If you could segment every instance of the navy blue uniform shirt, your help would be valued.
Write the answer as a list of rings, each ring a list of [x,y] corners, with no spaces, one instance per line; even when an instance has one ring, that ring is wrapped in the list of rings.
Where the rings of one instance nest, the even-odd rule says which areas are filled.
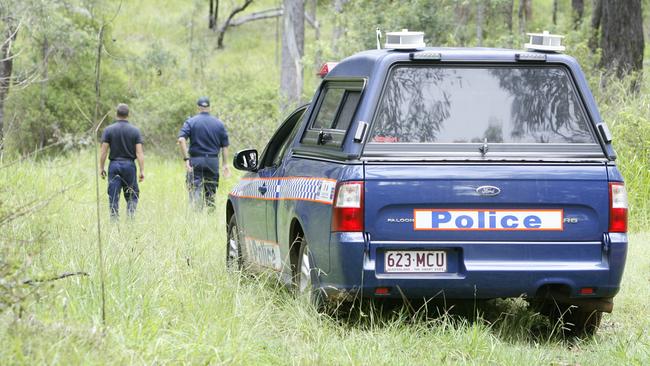
[[[103,131],[102,138],[102,142],[108,143],[110,147],[109,159],[114,160],[118,159],[123,160],[135,160],[136,156],[135,145],[143,143],[139,129],[131,124],[126,120],[117,120]]]
[[[190,140],[189,153],[191,157],[206,156],[216,157],[222,147],[228,147],[229,143],[228,134],[222,121],[206,112],[202,112],[187,120],[183,125],[179,133],[178,138],[182,137]]]

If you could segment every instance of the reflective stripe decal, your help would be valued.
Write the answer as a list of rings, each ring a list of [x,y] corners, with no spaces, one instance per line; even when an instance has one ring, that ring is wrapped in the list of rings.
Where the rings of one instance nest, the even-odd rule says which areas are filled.
[[[248,198],[266,200],[299,200],[329,204],[333,203],[335,189],[337,181],[325,178],[305,177],[283,177],[281,178],[244,178],[236,185],[230,193],[231,196],[242,198]]]

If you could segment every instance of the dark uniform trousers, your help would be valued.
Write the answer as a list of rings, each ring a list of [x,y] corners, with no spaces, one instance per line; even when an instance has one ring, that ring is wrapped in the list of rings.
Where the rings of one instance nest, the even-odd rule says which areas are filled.
[[[138,201],[139,193],[139,189],[137,181],[137,174],[135,162],[131,160],[112,160],[109,165],[108,176],[108,191],[111,217],[117,218],[119,214],[119,208],[120,192],[123,191],[127,204],[127,212],[129,217],[133,217],[135,213]]]
[[[189,192],[190,203],[197,208],[202,208],[204,204],[211,208],[214,207],[214,196],[218,187],[219,175],[219,164],[218,157],[192,157],[190,161],[193,171],[187,175],[187,181]]]

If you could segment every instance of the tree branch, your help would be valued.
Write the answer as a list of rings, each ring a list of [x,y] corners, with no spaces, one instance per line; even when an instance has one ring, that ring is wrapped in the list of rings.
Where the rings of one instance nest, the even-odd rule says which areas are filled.
[[[249,15],[237,18],[231,21],[230,26],[233,27],[241,25],[248,22],[253,21],[267,19],[282,16],[283,12],[282,8],[272,8],[274,9],[269,9],[257,12],[254,12]]]
[[[30,279],[23,281],[23,284],[28,285],[33,285],[37,283],[49,282],[67,278],[67,277],[78,276],[88,276],[90,275],[86,272],[80,271],[76,272],[66,272],[56,276],[48,278],[42,279]]]
[[[223,41],[225,33],[229,26],[234,16],[246,9],[254,0],[246,0],[241,6],[235,8],[230,14],[226,20],[219,29],[219,34],[217,44],[218,49],[223,49]]]

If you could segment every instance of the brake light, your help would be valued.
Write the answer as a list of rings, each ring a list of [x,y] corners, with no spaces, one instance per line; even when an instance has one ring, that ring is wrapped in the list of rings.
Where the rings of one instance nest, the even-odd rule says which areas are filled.
[[[363,231],[364,227],[363,200],[363,195],[364,187],[363,182],[359,181],[341,182],[337,188],[333,208],[332,224],[331,229],[334,232],[358,232]]]
[[[619,182],[611,182],[609,185],[610,200],[609,225],[609,232],[618,232],[623,233],[627,232],[628,203],[626,190],[624,184]]]
[[[324,63],[317,74],[317,76],[322,77],[320,78],[325,78],[330,71],[339,64],[337,63],[339,62],[327,62],[325,63]]]

